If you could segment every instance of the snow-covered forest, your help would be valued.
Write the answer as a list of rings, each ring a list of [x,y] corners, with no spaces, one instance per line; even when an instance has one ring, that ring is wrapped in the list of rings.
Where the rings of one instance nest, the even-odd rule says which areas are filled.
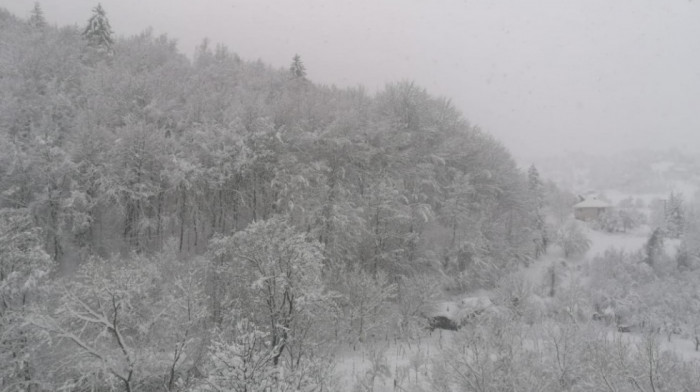
[[[97,5],[83,26],[49,26],[39,4],[23,19],[0,8],[0,391],[581,391],[694,391],[700,381],[700,202],[692,195],[670,190],[649,201],[628,192],[594,219],[584,223],[572,217],[579,196],[543,177],[535,166],[520,169],[504,145],[470,122],[447,99],[434,97],[412,81],[396,81],[377,92],[315,84],[301,55],[289,59],[289,68],[276,69],[260,61],[245,61],[227,47],[203,41],[191,59],[179,52],[173,39],[148,32],[126,38],[114,35],[107,11]]]

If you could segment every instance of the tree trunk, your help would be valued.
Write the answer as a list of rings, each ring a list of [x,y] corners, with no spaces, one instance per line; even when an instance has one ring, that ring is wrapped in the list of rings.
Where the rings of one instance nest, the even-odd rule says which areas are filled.
[[[180,201],[181,199],[180,212],[180,221],[179,244],[179,251],[181,254],[183,250],[184,234],[184,230],[186,210],[186,195],[184,187],[181,186],[181,194]]]
[[[164,195],[162,189],[158,194],[157,200],[156,221],[157,221],[156,228],[156,239],[158,242],[158,248],[160,251],[163,247],[163,241],[162,218],[162,211]]]
[[[197,252],[198,238],[198,231],[197,222],[198,216],[197,218],[197,213],[195,210],[193,218],[194,242],[194,247],[195,253]]]

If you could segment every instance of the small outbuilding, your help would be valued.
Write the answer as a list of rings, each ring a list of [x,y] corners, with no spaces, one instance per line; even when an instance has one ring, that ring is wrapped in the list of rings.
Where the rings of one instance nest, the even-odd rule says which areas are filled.
[[[578,203],[573,206],[574,210],[574,215],[576,219],[584,221],[593,221],[597,219],[604,213],[613,207],[608,203],[595,197],[590,197]]]

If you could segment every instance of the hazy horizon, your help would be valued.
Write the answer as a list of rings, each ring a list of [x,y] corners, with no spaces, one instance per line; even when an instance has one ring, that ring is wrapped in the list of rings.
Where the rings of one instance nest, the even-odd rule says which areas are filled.
[[[671,148],[694,151],[700,126],[700,22],[700,3],[693,1],[587,1],[522,3],[514,1],[443,0],[431,3],[417,0],[342,0],[331,2],[308,0],[292,2],[261,0],[223,1],[101,1],[117,35],[130,36],[152,26],[154,33],[177,39],[180,50],[188,55],[206,37],[249,60],[259,59],[276,67],[286,67],[295,53],[302,55],[311,81],[343,87],[363,85],[374,93],[390,81],[413,80],[433,94],[449,97],[470,121],[501,140],[519,161],[569,151],[609,153],[628,149]],[[84,24],[96,2],[84,0],[46,0],[40,2],[49,23],[60,25]],[[0,6],[25,19],[35,2],[26,0],[9,0]]]

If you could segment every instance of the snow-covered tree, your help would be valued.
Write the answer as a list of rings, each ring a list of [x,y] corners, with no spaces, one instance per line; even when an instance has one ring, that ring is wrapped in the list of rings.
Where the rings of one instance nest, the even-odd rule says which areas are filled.
[[[412,337],[419,334],[428,326],[427,321],[423,314],[427,307],[440,297],[441,280],[428,274],[416,274],[415,276],[407,277],[402,277],[397,286],[397,290],[396,301],[398,305],[399,319],[395,322],[398,325],[401,336],[408,337]]]
[[[632,207],[628,208],[620,208],[618,211],[620,218],[622,226],[622,230],[625,231],[632,230],[646,223],[647,219],[645,214],[636,207]]]
[[[584,254],[591,247],[591,242],[586,235],[582,227],[577,221],[571,220],[559,229],[557,236],[557,244],[563,249],[565,257],[566,257]]]
[[[41,239],[41,230],[35,226],[31,214],[25,209],[19,209],[1,208],[0,213],[0,317],[5,311],[23,306],[28,300],[29,292],[36,287],[40,280],[52,270],[54,264],[43,249],[43,243]]]
[[[78,388],[90,384],[132,391],[156,388],[172,391],[185,380],[187,374],[197,361],[203,339],[202,330],[206,307],[203,295],[205,266],[194,262],[178,262],[172,246],[170,251],[152,258],[134,257],[124,260],[117,259],[105,260],[95,258],[83,264],[75,276],[57,281],[49,288],[50,298],[39,308],[27,316],[28,322],[43,334],[49,356],[62,356],[60,364],[46,365],[53,377],[54,387]]]
[[[39,2],[35,2],[34,6],[32,10],[28,21],[29,25],[33,27],[38,29],[42,29],[46,26],[46,22],[43,11]]]
[[[684,230],[685,220],[685,210],[683,196],[681,193],[672,192],[669,197],[666,203],[665,216],[665,233],[671,238],[678,238],[682,236]]]
[[[547,212],[555,217],[559,225],[564,224],[568,217],[572,215],[572,206],[578,202],[578,198],[572,193],[561,189],[552,181],[547,181],[545,184],[545,203]]]
[[[525,177],[503,146],[463,118],[447,99],[436,99],[412,82],[394,83],[374,97],[361,88],[337,89],[314,85],[303,78],[306,71],[298,56],[293,70],[276,70],[260,62],[243,62],[223,47],[200,46],[192,62],[179,52],[173,40],[146,32],[116,42],[103,8],[99,5],[85,30],[45,26],[40,34],[25,22],[0,10],[0,69],[6,70],[0,80],[0,206],[22,211],[37,229],[37,246],[64,262],[61,275],[26,297],[43,311],[32,312],[33,335],[11,340],[43,350],[35,369],[45,369],[46,389],[153,389],[177,389],[183,386],[198,358],[210,359],[200,341],[205,334],[235,352],[235,326],[245,318],[263,338],[257,341],[261,355],[287,374],[305,373],[331,338],[335,325],[365,339],[399,323],[404,332],[421,330],[420,307],[439,291],[426,276],[449,274],[455,287],[490,286],[521,259],[531,257],[534,222]],[[198,325],[186,316],[187,297],[198,304],[195,319],[201,322],[205,299],[210,318]],[[128,358],[119,347],[115,329],[123,336]],[[11,325],[29,325],[14,311]],[[402,284],[400,298],[393,296],[397,282]],[[207,252],[207,261],[200,264],[196,256]],[[31,351],[1,350],[31,356]],[[101,316],[86,320],[90,310]]]
[[[458,390],[473,391],[506,391],[531,390],[554,391],[557,386],[547,372],[555,372],[554,368],[546,368],[544,362],[546,358],[524,348],[523,341],[527,336],[519,324],[498,316],[492,319],[484,319],[472,328],[464,328],[456,333],[450,344],[443,349],[439,358],[435,362],[435,368],[443,373],[441,378],[434,377],[434,383],[452,386],[439,391],[452,391],[456,386]]]
[[[313,357],[306,357],[293,369],[275,364],[275,360],[281,347],[271,344],[269,333],[262,330],[248,319],[240,319],[228,333],[218,332],[212,340],[206,360],[201,368],[203,376],[195,382],[191,392],[244,391],[248,392],[285,391],[305,391],[328,390],[334,386],[333,362],[328,356],[320,355]]]
[[[39,379],[41,373],[33,355],[38,347],[37,337],[25,325],[24,316],[36,293],[37,288],[45,283],[47,276],[54,266],[53,260],[44,251],[41,239],[41,232],[34,224],[30,213],[25,209],[1,208],[0,213],[0,389],[11,391],[24,391],[33,390],[40,384]]]
[[[646,222],[646,216],[642,212],[628,204],[623,204],[614,209],[608,209],[602,214],[598,218],[596,222],[596,227],[608,232],[626,232],[640,226]]]
[[[349,332],[355,341],[365,342],[369,336],[384,331],[388,324],[389,317],[388,301],[396,296],[396,285],[389,283],[386,272],[380,270],[374,275],[362,269],[359,264],[340,272],[335,289],[342,295],[339,299],[343,322],[347,324],[347,330],[341,332]]]
[[[620,215],[617,210],[611,209],[607,209],[601,214],[600,214],[595,222],[595,228],[603,230],[607,232],[615,232],[622,231],[623,224]]]
[[[111,55],[113,51],[112,47],[114,42],[112,37],[113,33],[108,19],[106,13],[100,3],[93,10],[93,14],[89,19],[87,24],[82,33],[82,35],[87,41],[89,46],[101,54]]]
[[[305,79],[306,75],[306,68],[301,59],[300,55],[296,54],[293,58],[292,63],[290,66],[290,71],[292,78],[297,79]]]
[[[534,222],[533,241],[535,245],[534,256],[537,259],[541,254],[546,253],[550,241],[545,221],[545,217],[543,209],[545,200],[544,187],[537,169],[533,163],[528,170],[528,188],[533,201],[534,211],[532,211]]]
[[[250,224],[247,229],[229,237],[221,237],[216,239],[212,247],[212,256],[220,266],[221,273],[235,281],[227,283],[233,287],[221,287],[220,299],[255,315],[251,320],[268,335],[269,346],[277,348],[272,359],[274,365],[278,364],[282,355],[286,353],[292,355],[306,355],[304,339],[314,313],[325,306],[327,302],[324,286],[321,280],[322,249],[319,243],[311,240],[304,234],[296,232],[282,217],[274,217],[264,221],[260,221]],[[221,316],[232,321],[233,314]]]
[[[689,208],[686,214],[684,233],[676,257],[679,269],[684,270],[692,270],[697,269],[700,265],[700,215],[698,209],[698,200],[695,199],[693,208]]]
[[[254,324],[245,319],[237,322],[230,336],[217,336],[212,342],[208,359],[204,367],[205,375],[193,391],[219,391],[224,390],[239,391],[264,392],[278,386],[280,371],[272,362],[280,347],[271,345],[268,333],[256,328]]]
[[[644,248],[645,254],[644,262],[653,267],[660,262],[665,253],[664,242],[664,234],[661,229],[657,228],[652,233],[646,243]]]

